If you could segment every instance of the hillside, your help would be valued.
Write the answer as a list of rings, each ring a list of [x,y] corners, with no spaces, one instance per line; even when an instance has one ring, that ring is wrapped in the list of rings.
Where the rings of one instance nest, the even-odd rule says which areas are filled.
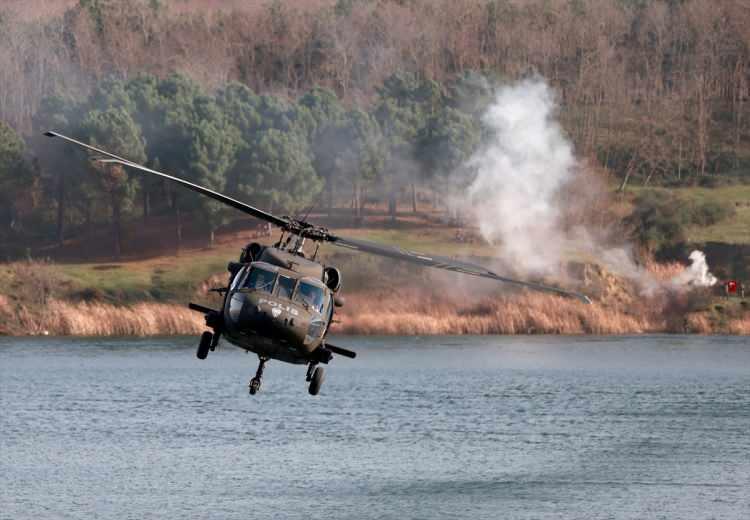
[[[737,0],[667,2],[644,0],[486,0],[467,2],[420,0],[213,1],[207,0],[12,0],[0,6],[0,68],[0,255],[3,259],[4,309],[18,318],[19,305],[38,318],[40,306],[75,304],[112,305],[171,305],[201,295],[201,288],[257,231],[259,225],[198,196],[117,166],[95,162],[66,144],[40,134],[51,128],[281,215],[310,215],[315,221],[350,234],[451,255],[464,254],[494,262],[524,278],[544,273],[552,282],[586,284],[598,295],[611,286],[630,303],[611,312],[637,318],[623,327],[592,325],[572,311],[565,319],[574,325],[555,328],[550,320],[541,330],[683,330],[686,324],[665,323],[639,307],[637,288],[626,288],[628,276],[643,280],[681,269],[693,248],[706,252],[709,268],[720,281],[750,279],[750,12]],[[380,287],[368,285],[386,267],[369,260],[346,275],[365,303]],[[675,307],[674,316],[711,311],[711,301],[653,304],[656,308]],[[419,294],[434,281],[405,271],[411,294]],[[42,301],[23,289],[34,270],[40,271]],[[699,330],[728,330],[730,321],[716,319]],[[501,330],[523,330],[506,324]]]
[[[570,271],[578,273],[573,287],[590,295],[595,303],[591,306],[548,295],[517,293],[502,285],[416,267],[368,255],[346,252],[326,245],[321,257],[324,262],[338,266],[343,271],[345,306],[339,313],[338,333],[377,334],[514,334],[545,333],[568,334],[625,334],[667,332],[750,334],[750,308],[748,300],[722,298],[719,290],[642,296],[632,281],[614,275],[601,266],[571,260]],[[178,255],[156,255],[146,242],[139,258],[120,262],[18,262],[6,264],[0,272],[0,333],[18,334],[131,335],[172,334],[197,334],[203,329],[202,317],[186,309],[187,300],[218,307],[220,299],[208,289],[226,284],[226,263],[236,257],[240,247],[251,240],[269,244],[271,237],[259,236],[251,221],[237,221],[231,228],[218,232],[215,248],[186,248]],[[450,256],[468,257],[490,266],[497,251],[482,241],[474,231],[457,240],[456,228],[428,219],[406,219],[398,229],[377,224],[377,217],[367,228],[335,229],[338,233]],[[684,264],[653,264],[648,267],[659,279],[669,280],[684,269]],[[92,245],[70,245],[70,256],[92,254]],[[708,260],[719,262],[719,255]]]

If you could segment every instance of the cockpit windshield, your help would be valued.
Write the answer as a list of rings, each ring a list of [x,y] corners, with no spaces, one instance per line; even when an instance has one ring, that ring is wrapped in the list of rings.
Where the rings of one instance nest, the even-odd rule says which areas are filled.
[[[276,292],[277,296],[288,299],[291,299],[293,294],[296,283],[296,279],[281,275],[280,275],[279,276]]]
[[[276,273],[257,267],[252,267],[252,268],[243,286],[245,288],[258,291],[271,292],[273,288],[276,277]]]
[[[325,301],[324,300],[324,293],[323,289],[315,285],[303,281],[299,283],[295,297],[295,301],[300,303],[307,304],[318,312],[322,312]]]

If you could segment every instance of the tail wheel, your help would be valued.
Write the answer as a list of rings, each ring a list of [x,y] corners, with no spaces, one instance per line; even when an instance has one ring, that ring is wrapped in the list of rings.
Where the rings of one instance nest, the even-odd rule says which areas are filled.
[[[213,335],[210,331],[205,331],[201,336],[198,348],[196,354],[197,358],[202,360],[206,359],[213,340]]]
[[[318,367],[314,370],[309,387],[309,393],[312,395],[318,395],[323,382],[325,378],[325,373],[323,367]]]

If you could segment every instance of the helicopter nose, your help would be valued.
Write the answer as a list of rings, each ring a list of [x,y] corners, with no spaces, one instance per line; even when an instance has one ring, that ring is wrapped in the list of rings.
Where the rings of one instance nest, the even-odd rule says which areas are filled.
[[[300,339],[296,333],[296,319],[287,312],[283,312],[279,307],[272,305],[272,301],[255,293],[236,293],[231,296],[228,315],[235,329],[246,330],[262,336],[274,338]]]

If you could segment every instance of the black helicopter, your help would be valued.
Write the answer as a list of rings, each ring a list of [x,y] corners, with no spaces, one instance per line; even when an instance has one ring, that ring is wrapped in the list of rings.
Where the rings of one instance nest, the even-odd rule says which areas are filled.
[[[202,334],[197,350],[197,358],[204,359],[214,350],[222,336],[234,345],[258,355],[260,361],[256,374],[249,382],[249,392],[254,395],[260,388],[264,365],[270,358],[290,363],[308,365],[306,379],[309,383],[309,393],[317,396],[324,379],[324,369],[319,364],[328,364],[334,355],[355,358],[356,353],[329,343],[325,338],[333,319],[335,307],[344,305],[338,294],[341,289],[341,274],[335,267],[323,265],[316,260],[319,243],[328,243],[345,248],[384,256],[417,264],[490,279],[515,285],[576,298],[586,303],[591,303],[585,295],[542,284],[517,280],[501,276],[481,266],[362,240],[338,236],[321,227],[290,217],[280,217],[193,183],[149,168],[53,131],[44,135],[63,139],[96,154],[95,160],[102,163],[119,164],[169,180],[278,227],[282,230],[281,238],[271,247],[252,242],[243,249],[238,261],[227,264],[230,275],[227,286],[217,289],[223,296],[222,309],[212,309],[190,302],[190,309],[203,313],[209,330]],[[315,253],[308,258],[303,250],[306,241],[316,242]]]

